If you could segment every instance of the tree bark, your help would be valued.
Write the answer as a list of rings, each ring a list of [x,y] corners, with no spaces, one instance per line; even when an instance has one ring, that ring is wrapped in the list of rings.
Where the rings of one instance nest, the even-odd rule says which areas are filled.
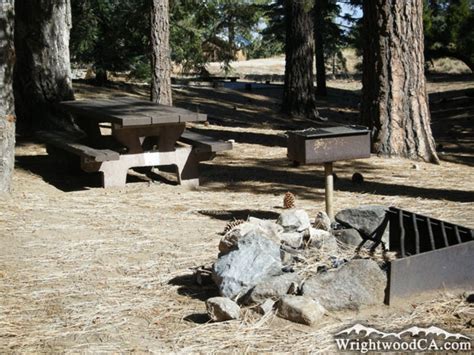
[[[439,163],[430,126],[430,117],[424,72],[424,43],[422,14],[423,1],[371,0],[363,0],[364,28],[363,84],[361,113],[363,121],[372,129],[373,139],[373,151],[378,154],[418,159],[435,163]]]
[[[14,102],[12,83],[12,76],[15,57],[13,39],[14,9],[14,0],[4,0],[0,2],[0,193],[10,192],[11,186],[11,182],[14,165],[15,127]]]
[[[326,6],[327,0],[315,0],[314,15],[314,19],[315,27],[314,31],[315,45],[316,71],[316,84],[317,82],[316,92],[318,95],[327,96],[326,77],[325,63],[324,44],[324,37],[325,33],[324,24],[324,17]]]
[[[171,72],[171,64],[169,40],[169,4],[168,0],[152,0],[151,11],[151,34],[152,56],[151,64],[152,68],[151,97],[151,101],[166,105],[172,105]]]
[[[314,94],[313,59],[314,53],[313,28],[313,20],[311,15],[310,6],[304,1],[299,1],[285,0],[286,41],[285,50],[286,57],[285,72],[285,78],[282,111],[290,115],[301,115],[313,118],[318,117]]]
[[[27,131],[50,127],[73,128],[73,122],[71,117],[58,112],[54,104],[60,101],[74,99],[71,77],[69,50],[69,33],[71,26],[70,0],[16,0],[15,5],[15,47],[17,59],[14,72],[14,90],[19,129]]]

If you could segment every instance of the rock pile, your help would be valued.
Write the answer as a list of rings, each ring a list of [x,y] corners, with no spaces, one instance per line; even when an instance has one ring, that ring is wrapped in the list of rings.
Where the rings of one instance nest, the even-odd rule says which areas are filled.
[[[313,224],[307,212],[302,209],[290,208],[283,211],[277,221],[265,220],[251,217],[246,221],[237,223],[227,230],[219,244],[219,253],[211,271],[213,281],[218,287],[221,297],[210,298],[207,302],[207,310],[211,320],[218,321],[236,319],[240,318],[240,306],[250,306],[259,313],[264,314],[275,311],[278,316],[296,322],[314,326],[328,311],[351,310],[383,303],[387,279],[383,261],[376,261],[370,258],[361,258],[354,250],[378,233],[383,232],[385,217],[385,206],[363,206],[357,208],[340,211],[336,216],[337,223],[332,223],[324,212],[318,212]]]

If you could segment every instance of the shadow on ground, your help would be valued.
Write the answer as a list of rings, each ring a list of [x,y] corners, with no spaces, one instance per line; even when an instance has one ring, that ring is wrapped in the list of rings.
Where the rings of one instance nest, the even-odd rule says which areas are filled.
[[[202,210],[198,211],[200,214],[211,217],[215,219],[226,221],[235,220],[247,220],[249,216],[261,219],[277,219],[279,215],[278,213],[271,211],[253,210],[246,209],[242,210]]]
[[[290,130],[328,125],[328,123],[302,117],[295,117],[291,118],[281,113],[281,106],[282,86],[273,86],[269,88],[261,88],[250,91],[219,88],[187,87],[177,91],[174,105],[207,114],[209,122],[223,126],[267,128],[283,130]],[[359,102],[359,97],[355,91],[336,88],[329,88],[327,98],[317,97],[317,103],[320,115],[334,122],[349,123],[358,121],[357,107]]]
[[[184,317],[183,320],[194,323],[199,324],[204,324],[210,322],[211,320],[207,314],[205,313],[194,313]]]
[[[186,274],[175,277],[168,281],[168,285],[179,286],[177,292],[180,295],[188,297],[199,300],[203,302],[212,297],[219,296],[219,292],[217,288],[213,283],[205,286],[201,286],[196,283],[194,276],[190,274]],[[203,324],[209,322],[210,320],[209,316],[205,313],[194,313],[182,318],[186,321],[199,324]]]
[[[81,170],[79,160],[70,162],[69,166],[64,166],[55,161],[50,155],[32,155],[30,156],[16,156],[15,163],[16,167],[24,170],[41,177],[44,181],[62,191],[67,192],[88,190],[92,188],[102,188],[102,178],[101,173],[87,173]],[[127,183],[149,182],[160,183],[176,184],[176,182],[171,181],[159,175],[147,172],[146,173],[138,169],[138,172],[130,171],[127,177]],[[70,167],[75,165],[75,169]]]
[[[201,286],[196,283],[195,277],[191,274],[186,274],[175,277],[167,282],[170,285],[179,286],[178,290],[178,294],[200,300],[204,301],[211,297],[219,296],[219,292],[216,286],[212,283],[208,285]]]
[[[474,166],[474,126],[472,122],[474,121],[474,89],[456,90],[430,94],[430,108],[432,119],[432,129],[437,145],[437,149],[440,159],[447,161]]]
[[[269,194],[268,185],[251,184],[255,181],[269,183],[272,187],[271,193],[284,194],[290,186],[292,191],[302,197],[310,199],[324,199],[324,179],[323,172],[311,170],[299,171],[295,168],[282,170],[258,164],[254,166],[207,165],[203,170],[208,182],[218,182],[225,185],[213,187],[215,189],[229,190],[252,193]],[[362,183],[354,183],[349,179],[338,178],[335,182],[335,190],[351,192],[375,194],[389,196],[405,196],[415,198],[446,200],[458,202],[474,202],[474,192],[467,190],[456,190],[425,188],[398,184],[392,182],[388,183],[366,180]],[[373,165],[358,163],[355,171],[362,173],[375,169]],[[230,180],[232,184],[224,184]]]
[[[34,156],[16,156],[15,166],[33,174],[40,176],[44,181],[65,192],[87,190],[87,189],[101,186],[101,177],[99,173],[86,173],[81,171],[80,169],[72,170],[62,167],[55,163],[49,155],[38,155]],[[77,161],[77,167],[79,168],[79,161]]]

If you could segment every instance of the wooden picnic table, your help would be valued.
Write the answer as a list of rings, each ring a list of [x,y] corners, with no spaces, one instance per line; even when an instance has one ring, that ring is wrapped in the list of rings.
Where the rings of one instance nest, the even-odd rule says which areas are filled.
[[[68,101],[60,102],[60,107],[75,116],[78,124],[87,134],[91,141],[97,141],[101,136],[100,123],[110,123],[113,137],[127,148],[127,154],[143,153],[146,149],[145,140],[148,146],[157,145],[159,152],[173,151],[178,140],[184,131],[186,122],[193,122],[206,121],[207,117],[205,114],[194,112],[181,108],[157,104],[152,102],[128,97],[120,97],[112,99],[103,99]]]
[[[129,97],[119,97],[111,99],[103,99],[68,101],[59,103],[60,109],[73,115],[77,123],[87,135],[85,140],[72,137],[64,132],[40,132],[40,137],[48,146],[58,148],[72,154],[80,156],[82,169],[88,172],[101,172],[103,177],[103,187],[125,186],[128,169],[134,167],[147,167],[169,165],[176,166],[178,182],[195,185],[199,184],[198,164],[202,161],[212,159],[217,152],[232,149],[232,143],[224,142],[193,132],[185,131],[187,122],[207,121],[206,115],[180,108],[162,105]],[[109,140],[101,134],[101,127],[105,124],[109,125],[112,137],[122,146],[119,150],[108,144]]]

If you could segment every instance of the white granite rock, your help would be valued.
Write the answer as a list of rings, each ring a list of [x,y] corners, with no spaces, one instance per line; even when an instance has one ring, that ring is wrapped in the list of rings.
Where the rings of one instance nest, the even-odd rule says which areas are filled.
[[[207,313],[212,320],[217,322],[236,319],[240,319],[240,308],[238,304],[229,299],[225,297],[212,297],[214,298],[209,298],[206,302]]]
[[[290,295],[286,295],[280,300],[278,306],[278,316],[291,321],[308,325],[315,325],[322,319],[326,311],[320,303],[310,297]]]

